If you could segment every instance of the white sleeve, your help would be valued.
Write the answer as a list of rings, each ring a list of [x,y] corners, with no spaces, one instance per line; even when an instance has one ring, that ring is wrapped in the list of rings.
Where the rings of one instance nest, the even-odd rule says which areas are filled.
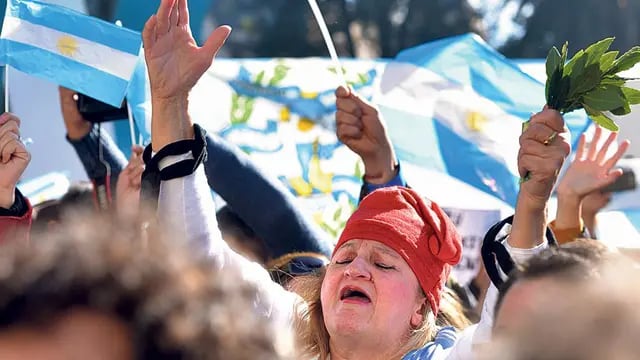
[[[476,327],[472,327],[461,333],[458,339],[449,359],[474,359],[472,351],[473,346],[487,344],[491,339],[491,334],[494,318],[494,311],[498,296],[498,290],[492,282],[490,285],[485,296],[480,320]],[[514,261],[519,264],[524,262],[549,246],[546,242],[533,248],[526,249],[512,248],[505,239],[504,244]]]
[[[292,292],[287,291],[278,284],[272,281],[268,272],[258,264],[250,261],[231,250],[222,237],[217,225],[215,208],[210,189],[207,183],[203,167],[201,165],[194,174],[183,177],[161,182],[158,206],[158,218],[161,224],[171,231],[172,236],[184,239],[197,249],[201,249],[214,259],[219,269],[236,272],[245,280],[258,288],[258,294],[254,303],[257,310],[269,318],[278,328],[291,327],[295,305],[303,300]],[[160,164],[166,166],[181,160],[172,156],[176,161]]]
[[[495,315],[494,312],[498,297],[498,290],[494,284],[491,281],[484,300],[480,321],[476,330],[473,335],[473,344],[481,344],[489,342],[491,339],[491,332]],[[548,247],[548,244],[545,242],[533,248],[528,249],[512,248],[505,239],[504,245],[510,254],[512,258],[517,264],[521,264]]]

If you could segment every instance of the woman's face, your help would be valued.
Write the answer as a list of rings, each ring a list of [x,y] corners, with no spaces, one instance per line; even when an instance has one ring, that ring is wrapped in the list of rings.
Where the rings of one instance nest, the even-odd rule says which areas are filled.
[[[376,241],[356,239],[346,242],[335,254],[327,269],[321,290],[321,299],[325,325],[331,337],[356,337],[360,341],[374,341],[378,343],[390,341],[401,341],[409,336],[411,331],[422,324],[424,308],[427,304],[426,299],[422,294],[416,276],[402,257],[388,246]]]

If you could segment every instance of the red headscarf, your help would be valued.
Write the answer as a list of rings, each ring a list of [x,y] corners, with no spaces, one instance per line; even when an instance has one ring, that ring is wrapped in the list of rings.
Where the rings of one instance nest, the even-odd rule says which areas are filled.
[[[414,190],[402,187],[388,187],[377,190],[365,197],[348,221],[336,245],[334,252],[346,242],[353,239],[373,240],[387,245],[403,257],[416,276],[431,306],[433,313],[437,315],[442,291],[448,278],[452,266],[460,261],[462,249],[460,237],[451,220],[437,204],[425,200]]]

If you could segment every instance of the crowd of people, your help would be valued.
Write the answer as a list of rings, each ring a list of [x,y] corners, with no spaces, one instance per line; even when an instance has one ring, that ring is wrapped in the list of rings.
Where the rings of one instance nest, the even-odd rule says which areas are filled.
[[[507,235],[485,239],[484,266],[470,285],[457,283],[450,273],[463,254],[461,239],[452,221],[438,205],[418,194],[404,179],[384,122],[374,106],[347,87],[336,89],[336,136],[363,160],[365,169],[359,204],[335,244],[299,206],[286,188],[276,179],[256,167],[241,150],[192,123],[188,110],[189,92],[212,63],[232,30],[225,25],[215,29],[201,48],[190,33],[187,0],[162,0],[156,13],[147,22],[142,35],[152,97],[152,143],[145,148],[134,147],[128,162],[107,134],[81,116],[71,90],[60,88],[60,103],[69,143],[76,151],[91,182],[74,186],[64,198],[32,206],[16,187],[32,156],[22,142],[19,117],[6,112],[0,119],[0,359],[280,359],[352,360],[357,359],[633,359],[639,354],[640,305],[634,260],[596,240],[596,214],[610,197],[603,189],[623,174],[615,165],[628,149],[628,141],[617,142],[616,132],[601,141],[604,133],[599,127],[591,139],[582,134],[574,157],[559,181],[559,174],[571,151],[569,133],[560,112],[546,108],[531,117],[519,140],[518,167],[522,182]],[[556,219],[548,219],[547,207],[554,191],[559,201]],[[217,211],[210,190],[220,195],[227,204]]]

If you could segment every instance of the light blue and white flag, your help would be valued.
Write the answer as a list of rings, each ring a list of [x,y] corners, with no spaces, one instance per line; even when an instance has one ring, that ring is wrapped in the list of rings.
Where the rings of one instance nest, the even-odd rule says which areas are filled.
[[[141,37],[139,33],[63,7],[32,0],[8,0],[1,36],[3,63],[28,74],[40,77],[89,96],[116,107],[120,107],[137,62],[141,46]]]
[[[376,100],[386,118],[392,140],[399,148],[397,153],[401,160],[412,162],[420,166],[437,169],[498,198],[513,206],[517,197],[518,187],[517,157],[522,123],[545,106],[544,85],[520,70],[517,65],[490,47],[476,35],[462,35],[429,43],[401,52],[395,60],[388,65],[381,79],[380,95]],[[564,116],[574,141],[587,129],[590,121],[584,112],[577,112]]]

